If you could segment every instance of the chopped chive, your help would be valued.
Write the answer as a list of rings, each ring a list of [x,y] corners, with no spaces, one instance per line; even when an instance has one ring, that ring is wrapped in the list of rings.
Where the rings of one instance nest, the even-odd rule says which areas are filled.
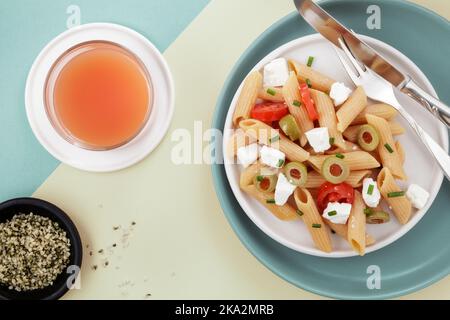
[[[337,215],[337,211],[333,210],[335,211],[330,211],[328,214],[328,216],[333,216]]]
[[[374,185],[372,184],[370,184],[368,188],[367,194],[370,195],[372,195],[374,190]]]
[[[369,208],[365,208],[364,210],[364,214],[367,215],[371,215],[373,212],[373,210]]]
[[[303,216],[303,212],[297,209],[296,212],[299,216]]]
[[[343,154],[339,153],[335,154],[336,157],[340,159],[344,159],[345,157]]]
[[[295,106],[300,107],[301,106],[301,102],[297,100],[294,100],[292,104]]]
[[[310,67],[311,67],[314,61],[314,57],[313,56],[309,56],[307,63],[307,66]]]
[[[393,153],[394,151],[391,146],[387,143],[384,145],[385,147],[389,152],[389,153]]]
[[[273,96],[277,95],[276,94],[276,91],[274,89],[270,88],[268,88],[266,92],[270,95]]]
[[[334,144],[335,140],[335,139],[336,138],[333,137],[329,138],[329,144],[332,145]]]
[[[261,175],[258,175],[256,179],[257,179],[258,182],[262,182],[264,179],[265,178]]]
[[[405,192],[404,191],[400,191],[398,192],[392,192],[388,193],[388,197],[390,198],[401,197],[405,195]]]
[[[275,200],[273,199],[268,199],[267,198],[266,203],[271,204],[275,204]]]
[[[281,159],[280,158],[277,164],[277,167],[281,168],[284,164],[285,162],[285,160]]]
[[[279,137],[281,136],[278,135],[274,136],[275,137],[269,139],[270,143],[272,143],[277,141],[281,138]]]
[[[306,79],[306,83],[310,89],[311,87],[312,89],[312,84],[310,80],[311,79]]]
[[[321,224],[312,224],[312,227],[315,228],[321,228]]]

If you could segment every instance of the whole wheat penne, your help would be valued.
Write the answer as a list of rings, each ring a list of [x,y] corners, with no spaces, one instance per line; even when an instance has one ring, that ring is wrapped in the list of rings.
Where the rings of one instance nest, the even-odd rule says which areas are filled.
[[[310,119],[305,108],[301,104],[301,98],[299,90],[299,85],[298,81],[294,72],[291,72],[289,77],[284,86],[282,92],[284,99],[289,109],[290,114],[295,118],[301,132],[300,142],[302,146],[306,145],[307,141],[306,137],[304,133],[314,128],[314,124]]]
[[[258,94],[258,98],[269,101],[278,102],[284,102],[284,100],[282,92],[282,88],[275,87],[271,87],[269,88],[261,88]]]
[[[299,217],[297,214],[295,209],[288,204],[281,206],[275,205],[277,204],[272,204],[274,197],[274,193],[263,193],[257,190],[254,184],[248,185],[240,188],[246,193],[253,197],[265,207],[274,215],[281,220],[290,221],[298,219]]]
[[[351,171],[372,169],[377,168],[381,165],[370,153],[363,151],[356,151],[352,152],[344,153],[344,159],[343,159],[348,166]],[[309,157],[308,162],[310,163],[314,170],[320,172],[324,161],[329,157],[331,157],[334,155],[315,155]]]
[[[397,185],[391,172],[389,168],[385,167],[379,174],[377,180],[378,187],[382,196],[388,203],[398,220],[402,224],[406,224],[409,220],[411,216],[412,208],[411,203],[407,197],[397,192],[402,192],[401,188]]]
[[[240,187],[243,188],[249,185],[253,184],[253,180],[263,166],[259,161],[258,161],[243,170],[240,176]]]
[[[392,106],[382,103],[380,104],[375,104],[367,106],[352,122],[351,125],[363,124],[367,123],[366,116],[368,114],[377,115],[375,116],[381,117],[387,120],[390,120],[394,118],[398,113]]]
[[[297,188],[294,193],[294,197],[296,205],[302,214],[301,217],[303,221],[308,229],[317,248],[325,252],[332,252],[332,245],[328,227],[327,227],[322,218],[310,193],[307,189],[301,188]]]
[[[239,124],[240,128],[244,130],[248,135],[258,140],[260,143],[274,147],[278,146],[279,150],[283,152],[289,160],[301,162],[306,161],[309,157],[309,153],[301,147],[283,135],[279,133],[279,131],[274,129],[268,125],[258,120],[252,119],[248,119],[246,120],[242,120]]]
[[[363,88],[362,87],[358,87],[347,100],[339,109],[336,113],[336,116],[338,120],[337,124],[337,128],[340,132],[344,132],[350,125],[359,114],[363,111],[367,104],[367,97]]]
[[[377,149],[380,156],[383,167],[389,168],[394,176],[399,179],[404,180],[407,178],[403,168],[402,162],[394,140],[389,128],[388,122],[383,118],[368,114],[367,116],[366,114],[367,122],[371,125],[377,130],[380,140],[379,144]]]
[[[233,123],[236,127],[242,119],[249,119],[251,111],[255,104],[259,92],[262,87],[263,78],[259,71],[254,71],[248,75],[244,82],[242,89],[237,102],[233,116]]]
[[[324,219],[325,222],[330,228],[332,230],[338,235],[342,237],[347,240],[348,236],[347,235],[348,228],[347,224],[335,224],[330,221],[326,219]],[[372,235],[366,233],[365,237],[366,245],[367,246],[373,245],[376,241]]]
[[[337,146],[342,149],[346,149],[346,145],[341,132],[337,128],[337,120],[335,110],[333,103],[328,95],[320,91],[312,89],[310,90],[311,96],[314,101],[319,117],[319,123],[321,127],[327,127],[329,132],[330,139],[334,141],[333,145]]]
[[[301,64],[293,60],[288,60],[290,67],[295,73],[297,77],[300,81],[305,82],[309,80],[313,88],[321,91],[326,93],[330,93],[331,87],[336,81],[309,67],[307,65]]]
[[[354,192],[354,200],[351,211],[348,221],[348,225],[347,238],[351,246],[358,254],[362,256],[365,254],[366,242],[366,217],[364,211],[365,207],[366,208],[361,195],[356,189]]]
[[[349,127],[343,132],[343,136],[349,141],[353,142],[357,142],[357,139],[359,131],[362,125],[353,125]],[[398,122],[394,121],[389,121],[388,123],[392,135],[400,135],[404,134],[405,130]]]

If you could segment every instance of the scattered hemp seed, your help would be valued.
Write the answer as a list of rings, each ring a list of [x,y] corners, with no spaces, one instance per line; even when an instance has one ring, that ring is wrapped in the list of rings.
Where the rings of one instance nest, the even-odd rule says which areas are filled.
[[[93,255],[93,251],[90,251],[89,254],[91,257]]]
[[[93,271],[97,270],[98,266],[97,265],[93,265],[92,268],[92,270],[95,270]]]
[[[35,290],[44,288],[52,285],[56,278],[65,270],[69,263],[71,241],[67,237],[66,232],[55,222],[46,217],[39,216],[32,213],[28,214],[19,213],[6,222],[0,224],[0,284],[18,292]]]
[[[136,222],[134,220],[131,224],[132,226],[136,225]]]
[[[102,249],[101,249],[97,252],[100,254],[101,254],[105,251]]]
[[[107,261],[106,262],[105,260],[104,265],[106,268],[109,264],[109,262]]]
[[[121,227],[118,226],[113,226],[113,230],[116,231]]]
[[[116,247],[117,247],[117,244],[115,243],[111,246]]]

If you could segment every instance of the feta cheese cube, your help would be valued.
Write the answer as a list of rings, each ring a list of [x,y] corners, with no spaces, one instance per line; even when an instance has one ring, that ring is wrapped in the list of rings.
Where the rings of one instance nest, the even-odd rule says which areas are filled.
[[[264,146],[263,146],[260,151],[260,159],[262,163],[268,166],[275,168],[279,168],[283,166],[285,161],[286,157],[284,153],[276,149],[270,147]]]
[[[352,90],[347,87],[346,87],[344,83],[336,82],[332,85],[330,92],[330,96],[332,100],[333,99],[335,107],[336,106],[338,106],[342,104],[348,99],[352,92]]]
[[[287,61],[283,58],[278,58],[269,63],[265,65],[263,73],[264,73],[263,83],[264,87],[271,87],[284,86],[289,76],[289,70]]]
[[[335,224],[346,224],[349,216],[351,212],[352,205],[347,203],[329,202],[331,203],[328,203],[327,207],[323,212],[323,218],[324,218],[330,221]]]
[[[248,167],[250,165],[255,162],[258,158],[258,154],[259,148],[258,144],[254,143],[247,146],[245,146],[238,148],[237,153],[237,157],[240,164],[244,166],[244,168]]]
[[[415,184],[411,184],[408,189],[406,193],[407,198],[409,199],[414,207],[418,209],[422,209],[426,204],[429,198],[430,194],[424,189],[418,185]]]
[[[376,182],[371,178],[365,178],[363,181],[363,186],[362,195],[363,199],[367,206],[373,208],[377,207],[380,201],[381,197],[381,195]],[[371,191],[371,194],[369,194],[369,191]]]
[[[287,201],[289,197],[294,191],[296,187],[296,186],[291,184],[287,179],[283,173],[278,174],[278,178],[275,190],[275,201],[276,205],[281,206],[283,206]]]
[[[329,136],[328,128],[324,127],[319,127],[305,132],[305,134],[309,143],[316,153],[317,152],[322,152],[327,150],[331,148]]]

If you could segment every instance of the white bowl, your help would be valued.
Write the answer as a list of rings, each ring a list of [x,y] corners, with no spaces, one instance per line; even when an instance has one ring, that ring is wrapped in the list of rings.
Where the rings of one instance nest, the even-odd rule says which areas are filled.
[[[254,199],[244,193],[239,187],[239,176],[242,169],[240,165],[235,164],[225,161],[225,171],[234,194],[240,205],[252,221],[264,232],[269,236],[280,243],[296,251],[317,256],[338,258],[358,255],[349,247],[348,242],[336,235],[332,235],[333,249],[332,253],[324,253],[316,248],[305,225],[300,221],[281,221],[274,216],[264,207]],[[367,231],[377,239],[375,244],[366,248],[366,253],[373,252],[386,246],[398,239],[414,227],[425,214],[434,200],[440,188],[443,178],[442,172],[429,153],[403,119],[399,116],[397,120],[407,129],[406,133],[399,138],[406,152],[405,170],[409,178],[408,183],[415,183],[423,187],[430,192],[430,197],[426,207],[414,213],[411,219],[406,225],[402,225],[393,217],[389,223],[378,225],[367,225]],[[252,70],[260,70],[266,64],[275,58],[282,57],[293,59],[305,63],[310,55],[315,57],[313,68],[339,81],[345,82],[349,87],[355,87],[343,68],[330,43],[319,35],[315,34],[292,41],[271,52],[256,65]],[[401,70],[412,76],[429,93],[436,96],[436,92],[427,78],[416,65],[399,51],[380,41],[366,36],[360,36],[393,63]],[[405,108],[441,146],[448,150],[448,135],[446,127],[433,117],[421,106],[414,102],[408,97],[398,95],[399,100]],[[226,129],[232,129],[232,117],[242,84],[233,99],[227,115],[224,130],[223,150],[227,150],[227,146],[231,135]]]
[[[119,170],[130,166],[138,162],[148,155],[161,141],[168,129],[173,115],[174,107],[174,86],[172,76],[166,61],[154,45],[142,35],[133,30],[119,25],[107,23],[91,23],[70,29],[53,39],[41,52],[34,62],[27,79],[25,94],[25,103],[28,120],[36,137],[49,153],[62,162],[82,170],[98,172],[107,172]],[[47,76],[54,62],[67,50],[81,43],[96,40],[101,40],[116,43],[126,48],[139,58],[151,76],[153,89],[153,105],[150,116],[146,124],[137,136],[125,145],[117,148],[105,151],[96,151],[84,149],[73,144],[64,139],[55,129],[47,116],[44,103],[44,89]]]

